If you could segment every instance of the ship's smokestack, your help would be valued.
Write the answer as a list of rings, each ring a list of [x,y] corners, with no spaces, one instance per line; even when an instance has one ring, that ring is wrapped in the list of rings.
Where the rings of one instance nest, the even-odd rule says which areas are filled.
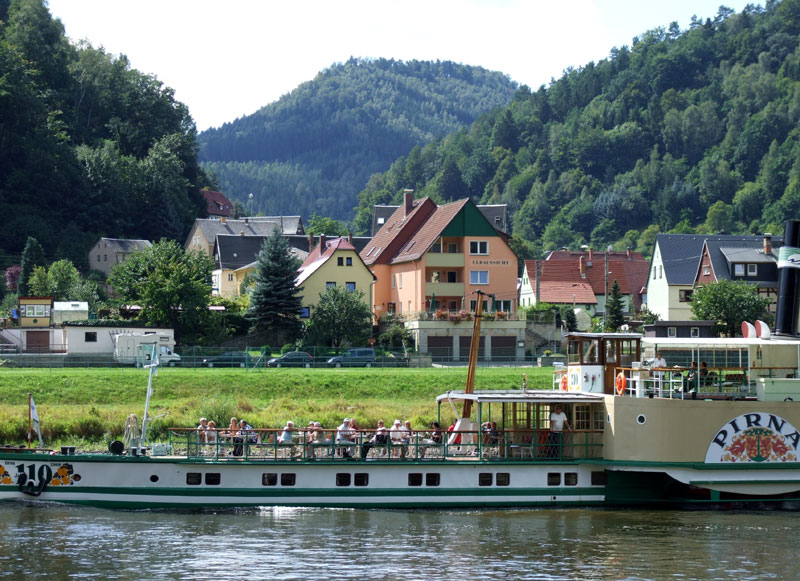
[[[779,250],[778,265],[778,294],[775,331],[777,335],[792,336],[798,336],[798,318],[800,314],[800,221],[793,220],[785,222],[783,245]]]

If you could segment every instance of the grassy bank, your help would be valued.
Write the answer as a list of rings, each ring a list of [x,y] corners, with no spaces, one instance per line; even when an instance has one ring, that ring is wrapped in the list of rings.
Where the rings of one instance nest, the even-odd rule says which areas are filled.
[[[289,419],[304,426],[310,420],[320,421],[326,427],[336,427],[344,416],[354,416],[361,427],[372,427],[380,418],[390,423],[394,418],[409,419],[415,428],[425,427],[438,416],[434,398],[445,391],[463,389],[466,377],[466,368],[408,369],[273,369],[250,372],[239,369],[194,369],[164,368],[154,380],[155,393],[151,401],[151,417],[160,416],[152,421],[150,434],[156,438],[165,435],[168,427],[196,425],[200,416],[214,419],[220,427],[226,427],[231,417],[246,418],[251,425],[260,428],[279,428]],[[21,443],[27,432],[28,420],[27,393],[33,393],[47,445],[78,442],[98,444],[120,437],[126,417],[132,412],[142,419],[148,372],[131,368],[118,369],[91,368],[87,369],[0,369],[0,418],[0,443]],[[529,388],[550,388],[550,368],[478,368],[476,375],[476,389],[510,389],[520,387],[522,372],[528,373]]]

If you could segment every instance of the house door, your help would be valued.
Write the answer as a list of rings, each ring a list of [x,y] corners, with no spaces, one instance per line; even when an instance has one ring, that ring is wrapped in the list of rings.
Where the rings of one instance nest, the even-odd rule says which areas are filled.
[[[37,353],[46,353],[50,351],[50,331],[26,331],[26,352]]]

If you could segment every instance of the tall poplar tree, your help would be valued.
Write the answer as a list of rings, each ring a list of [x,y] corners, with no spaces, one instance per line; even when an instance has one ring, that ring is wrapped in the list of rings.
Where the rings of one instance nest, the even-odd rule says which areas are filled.
[[[254,289],[252,293],[248,317],[254,331],[271,335],[271,340],[292,341],[299,335],[302,325],[298,317],[302,304],[302,297],[298,295],[295,281],[300,262],[291,252],[288,240],[276,229],[265,241],[257,258]]]
[[[606,300],[606,331],[617,331],[624,323],[622,296],[616,278],[613,282],[609,295]]]
[[[37,239],[29,236],[22,253],[21,262],[21,269],[17,288],[18,292],[18,296],[27,296],[29,293],[29,283],[35,267],[40,266],[45,267],[45,257],[43,248]]]

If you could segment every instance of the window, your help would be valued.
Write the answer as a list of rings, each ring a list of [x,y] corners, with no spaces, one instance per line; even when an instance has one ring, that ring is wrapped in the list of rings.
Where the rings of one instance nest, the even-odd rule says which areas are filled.
[[[186,485],[200,485],[202,481],[202,474],[195,472],[190,472],[186,474]]]
[[[104,254],[103,257],[103,261],[106,262],[107,262],[107,254]]]
[[[470,300],[470,312],[474,312],[477,304],[475,300]],[[483,300],[482,310],[483,312],[487,312],[487,300]]]
[[[336,487],[349,487],[351,483],[351,475],[348,473],[336,473]]]
[[[457,281],[457,272],[455,271],[448,271],[447,274],[447,282],[450,283],[456,283]]]
[[[744,264],[735,264],[734,267],[734,275],[737,276],[744,276],[745,271],[744,268]]]
[[[488,255],[488,241],[470,241],[470,254],[475,255]]]
[[[354,292],[356,289],[356,283],[354,282],[346,282],[345,285],[346,290],[350,292]]]
[[[493,482],[493,473],[479,473],[478,485],[483,487],[487,486],[491,486]]]
[[[501,473],[496,473],[496,486],[509,486],[510,482],[510,473]]]
[[[302,307],[299,314],[300,318],[306,318],[304,319],[310,318],[310,307]]]
[[[220,485],[221,481],[221,473],[205,473],[205,485]]]
[[[391,280],[391,286],[393,289],[396,288],[396,275],[392,275]]]
[[[547,486],[560,486],[561,482],[561,473],[547,473]]]
[[[338,257],[337,260],[337,266],[343,266],[344,264],[344,257]]]
[[[408,473],[408,486],[422,486],[422,473]]]
[[[262,473],[262,486],[276,486],[278,481],[278,473]]]
[[[398,276],[398,288],[403,288],[403,273],[399,273]]]
[[[708,265],[704,265],[703,268],[702,273],[703,271],[703,275],[708,276],[711,274],[710,271],[710,266]]]
[[[578,482],[578,477],[577,473],[565,473],[564,478],[564,484],[567,486],[576,486]]]
[[[336,282],[331,281],[327,281],[326,284],[326,288],[336,287]]]
[[[596,486],[605,486],[607,481],[606,473],[603,471],[593,471],[591,474],[591,485]]]
[[[396,305],[394,302],[391,302],[387,303],[387,312],[392,315],[395,314],[396,310]]]
[[[485,285],[489,284],[489,271],[470,271],[470,284],[475,285]]]
[[[757,264],[747,264],[747,276],[757,276]]]
[[[700,337],[699,327],[691,327],[690,330],[690,337]]]
[[[85,332],[85,337],[84,341],[88,343],[89,342],[96,343],[97,341],[97,332]]]
[[[345,261],[346,266],[352,266],[353,262],[352,261],[352,257],[347,257],[346,256]]]
[[[358,487],[359,486],[368,486],[369,480],[369,473],[356,473],[354,476],[354,485]]]
[[[281,475],[281,486],[294,486],[296,481],[296,475],[293,473],[285,473]]]
[[[691,298],[693,293],[693,290],[679,290],[679,302],[691,302]]]
[[[378,225],[383,225],[385,222],[385,218],[383,217],[378,217],[377,222]]]
[[[654,281],[657,277],[657,267],[653,267],[653,270],[652,277]]]
[[[23,312],[23,316],[30,317],[41,317],[50,316],[50,305],[24,305]]]
[[[228,277],[228,282],[233,282],[234,280],[234,274],[232,273],[230,273],[226,276]]]
[[[509,312],[511,311],[512,304],[512,300],[497,300],[496,303],[496,307],[498,311]]]
[[[431,274],[431,283],[439,283],[440,281],[440,272],[438,271],[432,271]]]
[[[442,249],[442,246],[440,242],[437,242],[431,245],[430,253],[441,253]]]
[[[440,486],[440,473],[427,473],[426,476],[426,486]]]
[[[667,336],[670,337],[677,337],[677,328],[675,327],[668,327],[667,330]]]
[[[101,262],[101,256],[99,253],[97,256],[97,262]]]
[[[450,253],[457,253],[458,251],[458,245],[455,243],[448,243],[447,246],[447,252]]]

